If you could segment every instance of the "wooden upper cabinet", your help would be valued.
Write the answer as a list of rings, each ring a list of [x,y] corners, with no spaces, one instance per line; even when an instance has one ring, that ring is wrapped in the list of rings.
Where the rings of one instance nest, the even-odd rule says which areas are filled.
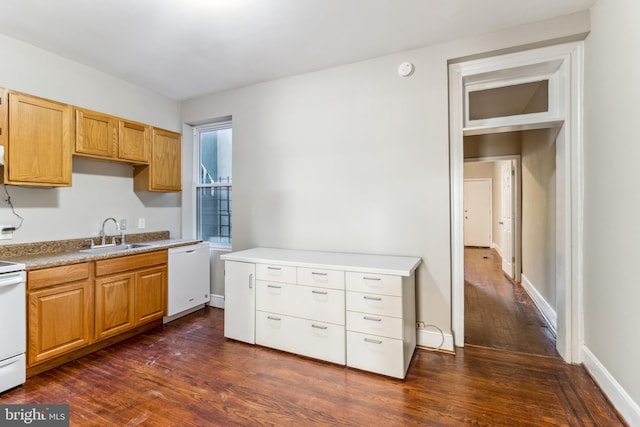
[[[74,154],[112,158],[115,157],[115,151],[117,139],[118,123],[116,118],[107,115],[83,109],[76,108],[76,140]]]
[[[12,91],[4,91],[7,96],[2,99],[4,117],[2,126],[3,142],[5,149],[4,183],[9,184],[29,186],[70,186],[72,179],[71,157],[74,132],[72,106]]]
[[[177,133],[154,128],[151,147],[151,157],[149,167],[136,167],[134,174],[134,190],[139,191],[176,192],[181,191],[181,135]]]
[[[149,158],[151,131],[151,127],[147,125],[128,121],[120,120],[119,125],[119,132],[118,155],[119,159],[140,163],[149,163]]]
[[[151,126],[121,119],[105,114],[76,107],[76,141],[74,154],[80,156],[99,158],[137,164],[148,164],[149,159],[151,132]]]

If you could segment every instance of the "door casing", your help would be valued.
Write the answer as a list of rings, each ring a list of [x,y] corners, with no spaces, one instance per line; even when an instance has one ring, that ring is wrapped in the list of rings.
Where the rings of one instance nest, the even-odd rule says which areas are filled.
[[[556,142],[557,179],[556,184],[556,272],[557,350],[566,362],[581,363],[580,349],[584,341],[583,322],[583,281],[582,272],[583,222],[582,218],[583,204],[583,134],[582,130],[583,104],[583,42],[574,42],[498,56],[457,63],[449,64],[449,92],[451,225],[452,328],[455,346],[464,346],[464,252],[463,229],[463,139],[464,135],[504,131],[522,130],[561,126]],[[465,81],[478,76],[485,78],[493,76],[494,80],[499,80],[506,70],[531,70],[531,75],[546,67],[554,69],[557,74],[556,110],[550,115],[536,119],[512,117],[502,123],[498,120],[488,126],[473,129],[465,127]]]

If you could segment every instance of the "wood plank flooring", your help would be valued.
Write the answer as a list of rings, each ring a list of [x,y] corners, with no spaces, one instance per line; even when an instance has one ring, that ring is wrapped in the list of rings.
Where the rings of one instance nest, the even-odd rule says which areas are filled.
[[[390,378],[225,339],[223,335],[223,310],[206,308],[183,318],[29,379],[23,387],[0,396],[0,403],[69,403],[72,426],[235,426],[419,426],[618,426],[623,424],[582,367],[565,364],[558,359],[502,352],[478,347],[468,347],[454,355],[417,349],[406,380]]]
[[[465,258],[465,343],[468,344],[517,352],[554,357],[559,357],[555,347],[555,336],[524,289],[518,284],[511,281],[503,274],[501,267],[501,259],[494,249],[466,247],[464,252]]]

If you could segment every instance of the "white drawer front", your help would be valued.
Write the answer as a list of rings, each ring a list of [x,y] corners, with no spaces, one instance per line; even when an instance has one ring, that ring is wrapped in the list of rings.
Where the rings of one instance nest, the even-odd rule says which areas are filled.
[[[350,291],[381,294],[385,295],[402,296],[402,277],[398,276],[350,272],[346,272],[346,289]]]
[[[402,297],[374,294],[370,294],[355,292],[346,292],[346,309],[350,311],[355,311],[359,312],[376,314],[401,318],[402,316]]]
[[[264,281],[256,281],[256,306],[258,310],[315,320],[343,325],[345,324],[345,300],[344,291]]]
[[[347,366],[378,373],[403,379],[405,375],[404,368],[403,342],[400,340],[347,331]]]
[[[0,392],[2,392],[22,384],[26,382],[26,359],[25,354],[20,354],[20,355],[0,361]]]
[[[256,316],[256,340],[257,344],[339,364],[345,364],[345,332],[344,327],[327,323],[303,319],[272,313],[257,311]]]
[[[297,276],[298,284],[312,286],[322,287],[334,289],[344,290],[345,286],[345,274],[343,271],[318,269],[302,268],[297,268]]]
[[[265,280],[286,283],[296,283],[296,267],[276,265],[274,264],[256,264],[256,278],[259,280]]]
[[[352,331],[382,336],[390,338],[401,339],[403,338],[403,324],[402,319],[394,317],[385,316],[366,313],[347,311],[346,316],[346,327],[348,331]]]

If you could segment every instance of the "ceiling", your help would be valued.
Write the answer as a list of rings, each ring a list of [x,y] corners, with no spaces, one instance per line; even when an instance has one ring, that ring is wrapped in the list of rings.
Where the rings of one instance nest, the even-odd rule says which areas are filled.
[[[123,0],[2,0],[0,11],[0,33],[42,48],[174,99],[183,100],[204,94],[313,71],[451,40],[588,9],[596,0]]]

